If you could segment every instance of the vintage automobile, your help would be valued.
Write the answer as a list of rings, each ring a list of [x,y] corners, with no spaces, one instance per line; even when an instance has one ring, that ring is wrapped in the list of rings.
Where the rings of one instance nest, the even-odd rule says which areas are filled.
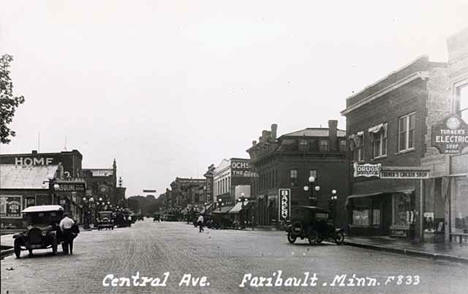
[[[97,226],[98,230],[100,230],[104,228],[109,229],[114,229],[114,225],[113,212],[111,211],[99,211],[98,213]]]
[[[344,233],[342,229],[336,228],[333,221],[330,217],[328,210],[314,206],[297,206],[292,208],[291,216],[292,215],[291,223],[290,221],[286,226],[287,235],[288,241],[292,244],[299,238],[303,239],[307,238],[311,246],[312,245],[318,244],[327,239],[332,240],[339,245],[343,244],[344,240]]]
[[[34,249],[44,249],[51,248],[53,254],[57,254],[57,246],[63,242],[58,225],[63,216],[64,208],[58,205],[41,205],[37,206],[30,206],[22,211],[24,217],[27,225],[27,230],[23,232],[14,235],[14,252],[17,258],[20,258],[21,254],[21,250],[28,250],[31,256]]]

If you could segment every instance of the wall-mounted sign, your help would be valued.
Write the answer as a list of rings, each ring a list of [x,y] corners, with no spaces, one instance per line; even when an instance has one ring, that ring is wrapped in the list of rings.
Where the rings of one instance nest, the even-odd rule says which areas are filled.
[[[461,118],[456,115],[451,115],[443,120],[442,122],[432,127],[431,140],[432,146],[437,148],[441,154],[457,154],[461,152],[464,148],[468,146],[468,126]]]
[[[249,160],[247,159],[231,159],[231,168],[232,170],[237,169],[246,170],[250,169],[249,162]]]
[[[46,157],[15,157],[15,165],[24,166],[38,166],[51,165],[53,162],[53,158],[48,158],[50,157],[44,158]]]
[[[279,189],[279,220],[282,221],[286,221],[290,220],[291,210],[291,190],[289,189]]]
[[[425,179],[429,178],[430,174],[430,170],[409,170],[411,169],[405,170],[388,170],[382,169],[380,173],[380,178],[383,179]]]
[[[379,177],[380,175],[381,167],[382,169],[381,164],[362,164],[354,163],[354,177]]]
[[[22,218],[21,209],[22,211],[22,196],[18,195],[0,195],[0,217],[5,218]]]
[[[76,183],[64,182],[59,182],[59,187],[57,190],[57,191],[68,192],[85,192],[85,183]]]

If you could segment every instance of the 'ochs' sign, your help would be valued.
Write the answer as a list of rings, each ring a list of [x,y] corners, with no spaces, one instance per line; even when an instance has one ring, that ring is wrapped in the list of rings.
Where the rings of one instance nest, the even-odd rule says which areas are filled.
[[[431,140],[432,146],[437,148],[441,154],[457,154],[461,152],[464,148],[468,146],[468,126],[461,118],[456,115],[451,115],[443,120],[440,124],[433,126],[432,131]]]
[[[380,175],[381,168],[381,164],[361,164],[354,163],[354,177],[379,177]]]
[[[291,204],[291,190],[289,189],[279,189],[279,220],[282,221],[286,221],[290,220]]]

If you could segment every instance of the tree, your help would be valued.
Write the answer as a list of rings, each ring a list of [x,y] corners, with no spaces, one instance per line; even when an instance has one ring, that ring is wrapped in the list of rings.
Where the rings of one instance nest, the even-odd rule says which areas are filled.
[[[12,122],[16,109],[20,104],[24,103],[24,96],[13,96],[13,84],[9,75],[10,74],[9,67],[14,58],[10,55],[6,54],[0,58],[0,143],[7,144],[11,141],[10,137],[14,137],[16,133],[7,126]]]

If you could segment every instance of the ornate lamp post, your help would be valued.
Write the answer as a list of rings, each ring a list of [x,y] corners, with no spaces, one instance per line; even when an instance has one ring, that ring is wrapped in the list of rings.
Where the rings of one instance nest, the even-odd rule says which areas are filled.
[[[312,206],[316,206],[318,201],[318,193],[320,190],[320,186],[315,184],[316,179],[312,176],[311,175],[308,179],[308,185],[305,185],[303,189],[307,192],[310,188],[311,192],[311,194],[309,197],[309,204]],[[317,196],[314,195],[314,190],[317,194]]]
[[[221,210],[222,204],[223,206],[222,199],[221,198],[218,198],[218,207],[220,212]]]
[[[245,212],[243,212],[244,206],[244,202],[246,201],[245,194],[243,193],[241,193],[241,197],[237,200],[240,202],[241,202],[241,209],[240,213],[241,223],[241,227],[242,229],[245,228],[245,221],[243,213]]]
[[[337,192],[334,188],[331,192],[332,195],[331,196],[329,202],[329,208],[331,216],[332,216],[333,222],[335,225],[336,212]]]

